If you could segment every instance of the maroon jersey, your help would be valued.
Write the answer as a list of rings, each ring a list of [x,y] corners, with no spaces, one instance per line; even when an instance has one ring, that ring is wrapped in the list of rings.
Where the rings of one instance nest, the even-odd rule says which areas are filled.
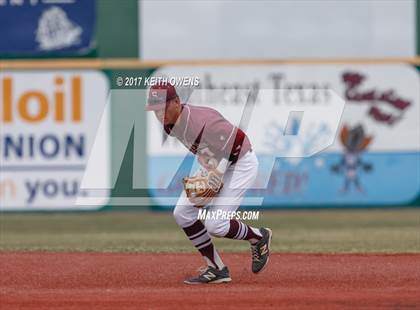
[[[194,154],[201,154],[212,157],[219,161],[223,158],[225,158],[234,163],[251,149],[251,145],[249,140],[245,133],[239,128],[233,125],[228,121],[218,112],[212,108],[195,106],[184,104],[182,110],[181,114],[175,125],[164,126],[166,133],[177,138],[181,142]]]

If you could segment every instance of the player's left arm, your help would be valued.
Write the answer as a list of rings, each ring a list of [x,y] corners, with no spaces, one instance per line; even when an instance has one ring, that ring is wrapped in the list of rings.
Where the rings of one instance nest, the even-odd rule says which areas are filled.
[[[231,147],[229,145],[232,138],[235,134],[235,127],[228,122],[219,120],[210,124],[206,124],[201,141],[206,147],[200,149],[197,154],[199,162],[206,172],[205,175],[199,175],[192,177],[183,178],[183,183],[186,194],[190,201],[197,207],[202,207],[207,204],[219,193],[223,186],[223,177],[230,164]],[[212,150],[216,153],[216,149],[218,154],[213,153]]]

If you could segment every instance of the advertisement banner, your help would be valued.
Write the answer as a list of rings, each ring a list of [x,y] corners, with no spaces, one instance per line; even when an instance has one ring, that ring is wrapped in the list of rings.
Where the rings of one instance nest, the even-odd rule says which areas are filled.
[[[76,0],[74,1],[0,1],[0,29],[2,29],[2,37],[0,41],[0,54],[7,55],[26,55],[33,56],[53,53],[58,54],[75,55],[86,54],[95,47],[96,4],[95,0]]]
[[[77,196],[90,195],[80,191],[80,185],[92,146],[95,141],[98,126],[104,111],[109,90],[109,84],[105,75],[99,71],[63,71],[20,71],[0,72],[0,96],[1,100],[0,121],[0,210],[55,210],[82,209],[86,207],[75,205]],[[104,162],[103,167],[110,167],[109,134],[104,145],[103,157],[96,159]]]
[[[419,74],[415,67],[402,64],[376,65],[290,65],[179,67],[164,67],[155,72],[155,76],[198,76],[201,84],[190,97],[187,103],[212,107],[233,123],[238,124],[248,89],[252,86],[260,89],[261,96],[254,109],[247,132],[259,160],[260,174],[253,189],[248,191],[248,195],[264,197],[263,206],[296,206],[395,205],[410,203],[420,195],[420,83]],[[153,115],[148,115],[148,127],[149,185],[156,202],[163,205],[165,195],[178,196],[182,191],[181,178],[189,173],[193,159],[185,158],[186,148],[169,136],[168,143],[162,143],[162,127]],[[276,106],[307,104],[314,107],[321,106],[333,99],[329,91],[333,91],[345,101],[345,106],[333,144],[321,152],[306,158],[293,156],[297,149],[308,149],[330,128],[322,125],[314,128],[294,144],[290,144],[285,136],[286,121],[295,121],[276,112]],[[275,158],[273,164],[273,156],[280,153],[284,155]],[[205,94],[212,90],[212,96]],[[264,181],[268,174],[268,183]]]

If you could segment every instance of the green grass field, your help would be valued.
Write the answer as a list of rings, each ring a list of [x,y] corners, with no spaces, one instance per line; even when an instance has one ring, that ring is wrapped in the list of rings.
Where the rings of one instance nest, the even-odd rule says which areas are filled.
[[[171,213],[131,212],[114,212],[75,214],[0,214],[0,251],[28,250],[73,251],[152,252],[190,252],[194,249],[176,224]],[[260,220],[248,223],[254,226],[264,226],[273,228],[274,236],[272,246],[275,252],[322,252],[326,253],[345,252],[376,252],[386,253],[409,252],[420,252],[420,209],[372,209],[370,210],[327,210],[305,211],[261,211]],[[247,251],[249,247],[246,241],[216,239],[216,246],[223,251]]]

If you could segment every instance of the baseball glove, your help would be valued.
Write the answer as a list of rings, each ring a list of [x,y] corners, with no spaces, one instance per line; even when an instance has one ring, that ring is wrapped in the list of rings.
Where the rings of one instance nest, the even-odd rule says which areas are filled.
[[[183,177],[183,183],[184,189],[189,200],[196,208],[201,208],[210,203],[213,198],[219,193],[223,186],[222,176],[219,172],[215,170],[211,170],[205,175],[201,175],[190,177]]]

